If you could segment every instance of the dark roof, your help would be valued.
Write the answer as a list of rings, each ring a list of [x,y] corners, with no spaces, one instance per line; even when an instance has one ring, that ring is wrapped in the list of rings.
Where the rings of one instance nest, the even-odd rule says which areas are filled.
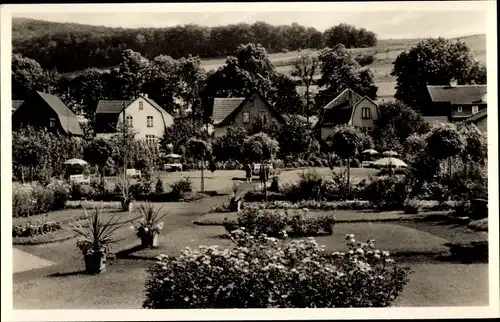
[[[253,92],[240,102],[240,104],[235,108],[225,117],[217,123],[214,122],[215,125],[227,125],[236,116],[244,105],[252,96],[256,94],[264,103],[272,114],[273,114],[276,119],[282,123],[286,123],[286,122],[282,115],[276,111],[266,98],[261,95],[260,93],[254,92]],[[225,112],[228,111],[233,107],[230,106],[225,109],[221,110]],[[215,106],[215,102],[214,100],[214,104]],[[236,103],[231,103],[234,104]]]
[[[100,113],[109,114],[119,114],[122,110],[124,105],[126,107],[130,105],[133,101],[131,100],[99,100],[96,110],[96,114],[102,114]]]
[[[353,107],[351,106],[352,107],[337,108],[333,108],[325,109],[323,113],[324,113],[322,117],[320,122],[318,122],[318,125],[334,125],[332,126],[340,125],[348,123],[351,117]]]
[[[464,121],[468,123],[472,122],[475,122],[480,120],[486,117],[487,117],[487,109],[484,109],[468,117],[468,118]]]
[[[218,124],[222,122],[227,117],[245,101],[245,98],[215,98],[213,106],[213,112],[212,116],[214,124]]]
[[[24,100],[12,100],[12,111],[14,111],[22,105],[23,102],[24,104]]]
[[[37,91],[36,93],[51,107],[58,116],[61,125],[64,130],[68,133],[75,135],[83,135],[83,132],[81,128],[77,117],[57,96]]]
[[[349,88],[348,88],[344,90],[327,104],[322,108],[327,109],[336,107],[349,105],[353,106],[360,101],[363,97],[351,89]]]
[[[487,93],[487,85],[458,85],[453,87],[447,86],[432,86],[428,85],[427,87],[430,97],[433,102],[449,102],[454,105],[460,104],[487,103],[482,100],[483,96]]]

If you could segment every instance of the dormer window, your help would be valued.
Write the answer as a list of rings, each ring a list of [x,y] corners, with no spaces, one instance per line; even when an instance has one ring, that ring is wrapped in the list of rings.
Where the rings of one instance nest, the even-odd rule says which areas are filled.
[[[143,110],[144,106],[143,107],[144,103],[143,101],[139,101],[139,110]]]
[[[457,108],[457,112],[462,112],[462,106],[458,106]]]
[[[56,122],[55,118],[50,118],[49,121],[49,126],[50,128],[54,128],[56,126]]]
[[[474,114],[478,113],[478,106],[472,106],[472,114]]]

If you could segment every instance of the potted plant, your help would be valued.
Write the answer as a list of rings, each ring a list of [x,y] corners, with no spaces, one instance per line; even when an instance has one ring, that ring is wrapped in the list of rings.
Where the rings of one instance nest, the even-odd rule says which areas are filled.
[[[154,247],[158,247],[158,236],[162,229],[164,224],[160,220],[168,214],[159,214],[163,206],[156,210],[152,204],[148,202],[148,203],[138,206],[142,217],[137,226],[135,226],[136,232],[137,237],[141,239],[141,245],[143,248]]]
[[[129,185],[128,179],[123,180],[122,178],[118,183],[119,188],[121,193],[120,202],[121,200],[122,211],[127,212],[128,212],[132,211],[133,201],[133,193],[130,188]]]
[[[109,245],[118,241],[113,236],[116,230],[123,226],[115,216],[111,216],[106,222],[102,222],[99,217],[101,211],[95,208],[90,216],[84,208],[85,217],[84,223],[76,222],[72,223],[71,227],[80,237],[77,243],[77,247],[83,252],[86,272],[90,274],[98,274],[105,269],[106,259],[109,252]]]
[[[233,212],[239,212],[241,208],[242,200],[241,196],[238,194],[239,188],[237,184],[235,183],[233,183],[233,185],[232,190],[233,194],[230,200],[230,210]]]

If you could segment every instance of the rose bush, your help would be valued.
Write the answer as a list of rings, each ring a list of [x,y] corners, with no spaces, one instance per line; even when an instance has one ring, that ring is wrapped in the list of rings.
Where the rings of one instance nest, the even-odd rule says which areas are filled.
[[[149,268],[149,276],[146,282],[146,297],[142,307],[151,309],[186,308],[314,308],[355,307],[389,307],[401,292],[408,280],[409,269],[395,265],[389,253],[375,249],[374,241],[359,243],[354,239],[354,235],[346,235],[349,250],[345,253],[338,252],[330,253],[316,243],[314,238],[284,241],[262,235],[253,236],[241,230],[232,232],[232,237],[237,246],[232,249],[220,249],[216,246],[209,247],[203,246],[193,250],[188,248],[178,256],[161,255],[156,263]]]
[[[236,221],[230,221],[226,219],[224,222],[224,226],[229,233],[238,228],[243,228],[251,234],[256,235],[264,234],[268,236],[281,238],[285,231],[288,236],[295,237],[329,235],[333,234],[333,226],[336,219],[332,216],[307,217],[307,208],[297,212],[289,213],[288,210],[276,210],[260,209],[256,207],[248,207],[240,213]]]

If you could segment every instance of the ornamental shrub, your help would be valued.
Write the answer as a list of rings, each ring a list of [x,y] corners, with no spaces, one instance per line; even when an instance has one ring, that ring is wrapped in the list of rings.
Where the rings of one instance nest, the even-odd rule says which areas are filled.
[[[172,198],[177,200],[186,197],[186,195],[193,192],[193,184],[190,178],[189,177],[185,177],[175,182],[170,186],[171,190]]]
[[[229,233],[234,230],[239,228],[243,228],[252,235],[257,235],[264,234],[268,236],[280,238],[283,237],[283,232],[292,237],[316,236],[323,235],[331,235],[333,232],[333,227],[335,220],[333,216],[323,216],[313,217],[307,216],[307,209],[305,208],[297,212],[288,212],[288,210],[276,210],[262,209],[250,206],[243,210],[239,215],[236,221],[231,221],[225,220],[224,225],[226,229]]]
[[[54,222],[50,221],[44,222],[37,221],[34,223],[30,222],[26,224],[22,225],[14,225],[12,228],[12,237],[31,237],[41,235],[60,230],[62,230],[62,226],[61,226],[60,222]]]
[[[405,178],[404,176],[387,176],[385,177],[378,177],[372,178],[369,184],[361,191],[359,193],[362,199],[370,201],[373,206],[381,210],[398,210],[403,209],[405,200],[407,199],[408,193]]]
[[[148,269],[149,276],[146,282],[146,297],[142,307],[151,309],[212,308],[312,308],[389,307],[402,291],[408,280],[409,269],[395,265],[389,253],[375,249],[374,241],[359,243],[354,239],[354,235],[346,235],[349,251],[331,253],[319,246],[313,238],[295,240],[282,242],[275,238],[264,236],[253,236],[238,229],[231,234],[236,246],[231,248],[221,249],[216,246],[201,246],[196,249],[186,249],[178,256],[159,255],[157,262]]]
[[[46,188],[53,191],[53,201],[52,210],[57,210],[64,209],[66,202],[69,198],[71,192],[71,188],[70,184],[65,181],[61,180],[53,180]]]

